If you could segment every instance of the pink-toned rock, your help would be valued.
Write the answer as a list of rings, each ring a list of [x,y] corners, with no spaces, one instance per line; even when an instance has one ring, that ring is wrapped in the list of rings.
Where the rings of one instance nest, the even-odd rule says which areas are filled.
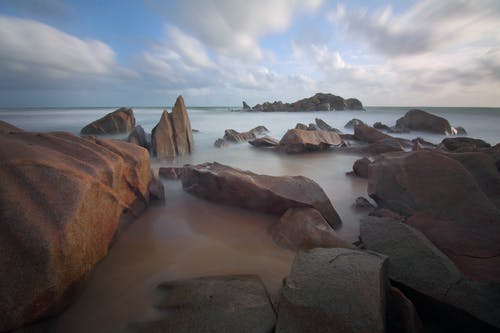
[[[9,330],[59,312],[72,300],[72,294],[92,269],[106,254],[121,224],[135,218],[149,202],[148,187],[151,181],[149,154],[145,149],[126,142],[105,140],[92,137],[81,138],[65,132],[43,133],[19,132],[4,133],[0,132],[0,178],[2,182],[0,189],[0,297],[0,331]]]
[[[298,129],[292,129],[287,131],[280,141],[280,148],[288,153],[297,153],[311,151],[325,150],[332,146],[338,146],[343,142],[337,133],[331,131],[315,130],[311,131]]]
[[[302,176],[284,176],[280,177],[256,174],[251,172],[233,168],[215,162],[196,165],[189,165],[184,167],[182,181],[184,190],[194,195],[210,200],[275,215],[281,215],[290,208],[301,207],[316,208],[332,227],[342,224],[340,218],[326,195],[319,185],[312,180]]]
[[[96,135],[115,134],[126,133],[131,132],[135,125],[135,119],[133,111],[131,108],[122,107],[87,125],[81,130],[81,134],[86,135]]]
[[[339,238],[333,229],[324,219],[320,212],[313,208],[290,208],[281,216],[279,221],[270,227],[270,232],[274,241],[280,246],[294,250],[301,249],[310,249],[320,247],[325,248],[338,247],[354,249],[354,246]]]

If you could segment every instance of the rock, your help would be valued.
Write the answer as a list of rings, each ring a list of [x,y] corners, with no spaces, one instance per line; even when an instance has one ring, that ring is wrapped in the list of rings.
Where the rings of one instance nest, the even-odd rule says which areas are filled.
[[[182,178],[183,168],[184,167],[160,167],[158,172],[160,177],[167,179],[173,180],[177,180]]]
[[[279,141],[273,138],[268,136],[264,136],[264,137],[253,139],[255,140],[250,140],[249,143],[250,144],[256,147],[260,147],[265,148],[275,147],[279,146]]]
[[[309,151],[318,151],[327,149],[332,146],[336,146],[340,145],[342,141],[337,133],[328,131],[316,130],[318,131],[308,131],[297,129],[292,129],[287,131],[285,135],[281,139],[279,143],[281,149],[288,153],[297,153]]]
[[[170,114],[166,111],[163,112],[159,122],[152,130],[152,144],[151,142],[153,156],[160,158],[173,158],[191,153],[194,147],[194,142],[190,122],[184,103],[182,96],[179,96]]]
[[[154,176],[153,176],[148,188],[150,195],[151,199],[154,199],[160,201],[165,201],[165,192],[163,184],[159,178]]]
[[[98,135],[115,134],[126,133],[131,132],[135,125],[135,119],[133,111],[131,108],[122,107],[89,124],[82,128],[80,133],[83,135]]]
[[[444,148],[450,151],[474,151],[481,148],[488,148],[492,146],[484,140],[465,137],[455,137],[453,138],[447,138],[443,139],[439,146],[439,147]]]
[[[162,283],[158,288],[163,295],[156,307],[169,315],[165,318],[149,322],[137,323],[128,326],[135,332],[246,332],[250,333],[257,332],[265,333],[272,332],[276,321],[276,316],[263,283],[257,275],[234,275],[232,276],[210,276]]]
[[[371,162],[369,158],[364,157],[361,159],[356,160],[354,164],[353,165],[353,170],[354,174],[362,178],[367,178],[368,176],[368,166]]]
[[[462,164],[453,159],[435,151],[422,150],[417,152],[383,155],[369,165],[368,194],[381,206],[410,217],[407,222],[421,231],[439,248],[450,257],[457,266],[469,277],[480,280],[500,280],[500,223],[500,210],[491,202],[473,177]]]
[[[418,137],[416,138],[411,140],[411,141],[415,146],[415,144],[419,144],[422,148],[428,148],[433,149],[437,147],[438,146],[420,137]]]
[[[389,277],[411,293],[413,303],[423,312],[429,312],[441,322],[446,325],[459,324],[460,331],[490,331],[487,329],[483,330],[484,326],[500,328],[500,284],[488,282],[474,282],[464,277],[453,263],[440,251],[419,231],[403,223],[379,218],[368,218],[361,221],[360,236],[366,248],[387,255],[389,259]],[[407,296],[411,294],[404,292]]]
[[[192,133],[199,133],[200,131],[196,129],[192,129]]]
[[[384,208],[379,208],[369,213],[369,216],[379,217],[388,219],[393,220],[399,222],[403,222],[407,219],[406,218],[400,214],[388,209]]]
[[[304,124],[300,123],[297,123],[295,127],[295,129],[306,130],[308,130],[308,126]]]
[[[357,140],[362,141],[369,143],[373,143],[384,139],[395,139],[391,136],[383,133],[372,127],[368,126],[364,124],[359,124],[354,126],[354,135]]]
[[[433,115],[425,111],[417,109],[410,109],[404,116],[400,118],[396,121],[396,128],[406,128],[412,130],[448,135],[452,135],[452,129],[448,121],[441,117]]]
[[[370,210],[375,209],[375,206],[367,199],[363,197],[357,197],[355,201],[354,207],[357,209],[361,210],[365,210],[369,209]]]
[[[375,129],[380,130],[389,131],[390,129],[390,127],[380,122],[375,122],[373,125],[373,126]]]
[[[23,130],[16,127],[6,122],[0,120],[0,134],[6,134],[18,132],[22,132]]]
[[[185,166],[183,171],[182,182],[184,190],[194,195],[210,200],[266,213],[280,215],[290,208],[299,207],[311,207],[317,209],[331,226],[335,227],[341,224],[340,218],[326,195],[319,185],[306,177],[298,176],[288,176],[278,177],[256,174],[249,171],[244,171],[213,162],[196,165]]]
[[[285,279],[279,306],[275,333],[288,332],[385,332],[386,300],[388,281],[386,270],[387,261],[385,256],[353,250],[338,248],[327,249],[319,248],[306,252],[299,251],[293,263],[290,275]]]
[[[400,333],[423,333],[424,331],[423,325],[413,303],[397,288],[391,286],[389,290],[388,301],[388,316],[387,321],[389,328],[389,332]]]
[[[315,106],[316,111],[330,111],[331,107],[330,109],[330,104],[328,103],[321,103]]]
[[[147,149],[149,150],[150,146],[149,142],[148,142],[146,134],[143,128],[139,125],[135,127],[129,135],[127,139],[128,142],[132,143]]]
[[[226,141],[234,143],[245,142],[255,139],[257,135],[261,135],[265,134],[269,132],[264,126],[258,126],[246,132],[238,132],[232,129],[229,129],[225,130],[225,134],[223,138]]]
[[[467,131],[462,126],[458,126],[457,128],[456,126],[456,135],[467,135]]]
[[[251,111],[252,110],[250,106],[244,101],[242,102],[243,106],[243,110],[247,111]]]
[[[294,250],[301,249],[310,249],[319,247],[324,248],[338,247],[347,248],[354,248],[352,245],[339,238],[332,228],[323,217],[320,212],[313,208],[290,208],[282,215],[279,221],[270,228],[270,232],[274,241],[282,247]]]
[[[412,151],[418,151],[424,149],[424,147],[417,141],[415,141],[412,148]]]
[[[407,133],[411,132],[409,131],[411,130],[405,127],[400,127],[392,126],[394,127],[390,127],[389,130],[386,131],[389,133],[393,133],[398,134]]]
[[[334,129],[324,121],[323,120],[319,118],[315,118],[315,122],[317,126],[320,130],[329,131],[334,131]]]
[[[364,109],[362,103],[358,99],[354,98],[350,98],[345,100],[345,105],[347,110],[360,110],[364,111]]]
[[[218,148],[226,147],[228,145],[227,141],[221,138],[220,138],[215,141],[214,146]]]
[[[0,132],[0,178],[2,182],[0,189],[0,274],[0,331],[7,331],[60,312],[72,301],[78,288],[92,269],[106,254],[121,225],[132,220],[145,208],[149,201],[148,187],[151,181],[149,154],[145,149],[122,141],[113,141],[89,137],[82,138],[66,132],[42,133],[20,132]]]
[[[373,155],[377,155],[392,152],[400,152],[404,151],[403,147],[400,140],[391,138],[387,139],[383,139],[360,148],[361,150],[367,154]]]
[[[320,130],[320,129],[316,124],[312,123],[311,122],[308,126],[307,130],[310,131],[315,131]]]
[[[358,125],[364,125],[366,124],[362,121],[358,119],[355,118],[351,120],[344,125],[344,128],[353,128]]]

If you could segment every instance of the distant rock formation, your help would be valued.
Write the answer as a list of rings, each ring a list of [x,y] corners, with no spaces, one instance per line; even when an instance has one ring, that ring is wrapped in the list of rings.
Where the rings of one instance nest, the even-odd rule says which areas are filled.
[[[251,109],[251,107],[244,101],[242,102],[243,108],[243,110],[246,111],[250,111]]]
[[[354,98],[345,99],[339,96],[328,93],[318,93],[311,97],[302,99],[292,103],[284,103],[280,101],[276,101],[272,103],[268,102],[255,105],[252,109],[255,111],[271,112],[278,111],[285,111],[289,112],[298,111],[328,111],[351,110],[364,110],[362,103],[358,99]]]
[[[80,133],[83,135],[101,135],[114,134],[129,133],[134,128],[135,124],[135,119],[133,111],[131,108],[122,107],[89,124],[82,128]]]
[[[174,157],[188,154],[192,151],[194,144],[190,122],[182,96],[179,96],[176,101],[171,113],[164,111],[158,124],[153,129],[152,133],[151,148],[153,156],[160,158],[174,158]]]

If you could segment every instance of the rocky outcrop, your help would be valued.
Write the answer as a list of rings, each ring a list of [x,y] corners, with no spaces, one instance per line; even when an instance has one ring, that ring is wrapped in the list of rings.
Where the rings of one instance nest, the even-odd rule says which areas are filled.
[[[416,109],[412,109],[407,112],[403,117],[399,118],[396,122],[396,128],[408,129],[412,130],[448,135],[453,135],[454,133],[451,126],[447,120],[441,117],[434,115],[422,110]]]
[[[162,295],[156,307],[159,311],[168,313],[168,318],[147,322],[131,324],[129,328],[134,332],[228,332],[263,333],[272,332],[275,324],[276,316],[264,285],[258,276],[250,275],[235,275],[231,276],[210,276],[162,283],[157,289]]]
[[[380,207],[388,208],[409,217],[408,223],[420,230],[439,248],[469,277],[481,280],[500,280],[500,211],[482,190],[475,178],[461,163],[436,151],[421,150],[415,152],[383,155],[369,165],[368,192]]]
[[[303,249],[340,247],[345,248],[354,248],[352,245],[339,238],[333,229],[324,219],[320,212],[313,208],[290,208],[280,217],[279,221],[270,228],[270,232],[274,241],[282,247],[294,250]]]
[[[0,131],[0,178],[2,182],[0,189],[0,274],[0,331],[9,330],[59,312],[72,301],[73,294],[91,270],[106,254],[121,225],[135,218],[149,202],[148,187],[152,179],[148,152],[142,148],[126,142],[105,140],[92,137],[81,138],[65,132],[44,133],[18,132],[6,132]]]
[[[153,156],[160,158],[173,158],[188,154],[194,149],[194,142],[190,122],[182,96],[179,96],[176,101],[171,113],[164,111],[158,124],[153,128],[152,133],[151,148]]]
[[[150,143],[147,137],[147,135],[142,127],[143,126],[137,125],[132,131],[129,135],[127,139],[128,142],[133,143],[149,150],[150,146]]]
[[[247,142],[253,146],[261,148],[271,148],[278,147],[279,145],[279,141],[273,138],[268,136],[263,136],[265,137],[257,138],[249,141]]]
[[[338,248],[326,249],[317,248],[307,252],[299,252],[294,261],[290,275],[285,279],[278,310],[278,318],[275,332],[362,332],[381,333],[386,331],[386,295],[388,291],[387,264],[386,257],[378,254]]]
[[[313,131],[296,129],[292,129],[287,131],[285,135],[281,139],[279,143],[281,149],[288,153],[299,153],[303,152],[325,150],[332,146],[339,146],[342,141],[337,133],[329,131],[317,130]]]
[[[82,128],[80,133],[83,135],[100,135],[115,134],[126,133],[131,132],[135,125],[135,119],[133,111],[131,108],[122,107],[89,124]]]
[[[251,107],[244,101],[242,103],[243,108],[242,106],[242,110],[247,111],[251,111]]]
[[[500,287],[499,283],[483,282],[474,282],[464,277],[454,264],[421,233],[410,226],[393,220],[376,218],[367,218],[362,221],[360,231],[360,237],[366,248],[387,255],[389,259],[389,278],[409,292],[405,294],[411,297],[420,313],[429,313],[435,318],[440,318],[439,323],[445,326],[442,331],[459,331],[463,332],[476,331],[488,332],[493,331],[492,326],[500,329],[500,309],[499,305]]]
[[[272,103],[266,102],[262,104],[258,104],[253,107],[254,112],[255,111],[271,112],[276,111],[322,111],[356,110],[364,110],[362,103],[358,99],[350,98],[346,100],[342,97],[327,93],[318,93],[311,97],[302,99],[292,103],[284,103],[280,101],[276,101]]]
[[[281,215],[290,208],[299,207],[311,207],[317,209],[332,227],[338,226],[341,222],[340,218],[326,195],[319,185],[306,177],[298,176],[287,176],[279,177],[255,174],[251,172],[233,168],[217,163],[206,163],[198,165],[189,165],[184,167],[182,178],[183,189],[192,194],[209,200],[271,214]]]

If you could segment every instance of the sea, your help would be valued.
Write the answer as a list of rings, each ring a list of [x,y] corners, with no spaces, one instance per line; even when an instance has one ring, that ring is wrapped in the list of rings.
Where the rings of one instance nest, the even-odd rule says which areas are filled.
[[[77,300],[52,322],[51,332],[125,332],[135,323],[168,318],[168,313],[154,306],[163,295],[156,288],[161,282],[207,275],[242,274],[256,274],[260,276],[275,303],[283,280],[289,272],[295,252],[276,246],[268,232],[269,227],[277,221],[278,217],[227,206],[199,199],[184,192],[179,181],[163,180],[166,193],[166,201],[154,204],[123,232],[107,256],[95,267]],[[152,160],[152,167],[156,170],[162,166],[179,166],[213,161],[261,174],[280,176],[285,175],[301,175],[311,178],[323,188],[342,219],[342,226],[335,232],[349,242],[357,241],[359,233],[359,221],[366,213],[355,210],[352,205],[358,196],[367,197],[367,180],[345,175],[361,155],[329,151],[290,155],[257,148],[245,143],[216,149],[214,142],[223,136],[226,128],[244,132],[262,124],[270,131],[269,135],[278,139],[298,123],[310,124],[319,118],[346,133],[352,133],[352,129],[345,129],[344,125],[354,117],[370,125],[378,121],[391,126],[412,107],[366,107],[366,111],[278,112],[267,113],[238,111],[236,107],[189,107],[188,112],[192,128],[197,130],[194,134],[195,147],[192,154],[171,160]],[[30,108],[26,109],[0,109],[0,119],[28,131],[68,131],[77,135],[82,127],[117,108]],[[500,108],[418,107],[431,113],[448,119],[452,126],[463,126],[470,137],[479,138],[493,144],[500,143]],[[163,107],[134,107],[136,122],[149,133],[161,117]],[[419,137],[434,143],[440,143],[445,135],[412,132],[394,135],[409,139]],[[123,136],[115,136],[111,139],[123,139]]]

